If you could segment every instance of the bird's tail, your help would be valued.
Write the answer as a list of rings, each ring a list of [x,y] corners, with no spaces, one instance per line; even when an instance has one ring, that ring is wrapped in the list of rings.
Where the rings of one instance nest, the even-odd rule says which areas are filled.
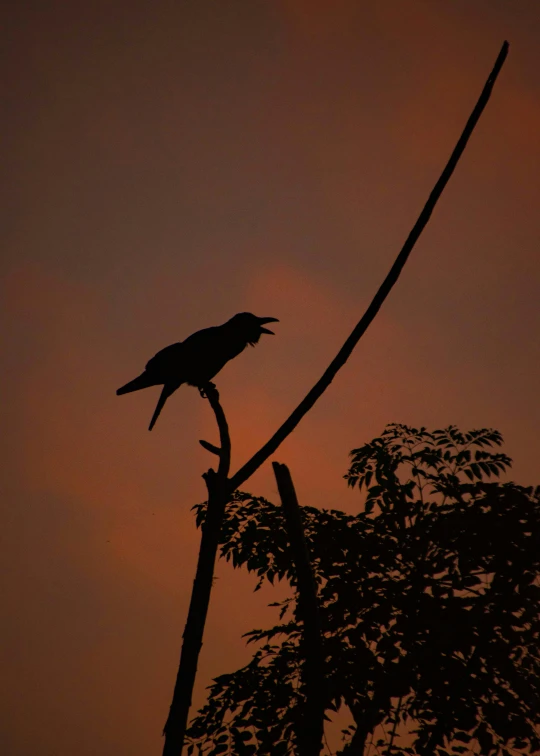
[[[172,386],[164,385],[163,389],[160,396],[156,407],[149,426],[149,431],[152,430],[161,412],[166,401],[171,394],[175,391],[178,386]]]
[[[121,395],[146,388],[156,384],[149,378],[149,376],[144,372],[136,378],[126,384],[117,390],[116,393],[117,395]]]

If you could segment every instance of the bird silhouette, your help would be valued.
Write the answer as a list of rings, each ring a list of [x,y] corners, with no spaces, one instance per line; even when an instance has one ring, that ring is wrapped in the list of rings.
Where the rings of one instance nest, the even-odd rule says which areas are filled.
[[[271,330],[264,328],[263,324],[279,321],[272,317],[258,317],[246,311],[235,315],[224,324],[204,329],[196,332],[183,341],[167,346],[149,360],[143,373],[117,390],[117,396],[157,385],[164,385],[149,427],[151,431],[167,399],[184,383],[191,385],[203,390],[228,361],[240,354],[248,345],[255,346],[263,333],[274,334]]]

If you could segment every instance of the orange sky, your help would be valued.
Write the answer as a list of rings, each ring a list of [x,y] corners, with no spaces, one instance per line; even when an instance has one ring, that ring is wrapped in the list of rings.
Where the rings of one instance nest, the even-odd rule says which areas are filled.
[[[2,267],[2,547],[2,712],[0,751],[8,755],[144,756],[160,753],[198,545],[190,507],[205,497],[201,475],[211,461],[196,439],[217,440],[211,413],[193,388],[175,393],[151,435],[146,431],[158,390],[116,398],[115,389],[137,374],[157,349],[244,310],[281,319],[275,331],[224,369],[217,382],[231,426],[235,470],[263,443],[317,379],[369,302],[406,237],[453,146],[505,38],[512,47],[493,96],[461,163],[390,299],[329,391],[275,457],[292,468],[301,503],[355,510],[358,496],[343,485],[348,451],[380,433],[388,422],[499,428],[515,461],[513,477],[522,484],[538,484],[540,228],[540,5],[492,0],[265,1],[80,3],[20,1],[7,9],[7,189],[2,207],[8,208]],[[272,591],[250,593],[255,581],[220,564],[201,661],[195,702],[201,703],[210,678],[250,658],[240,633],[274,619]],[[245,488],[276,498],[268,463]]]

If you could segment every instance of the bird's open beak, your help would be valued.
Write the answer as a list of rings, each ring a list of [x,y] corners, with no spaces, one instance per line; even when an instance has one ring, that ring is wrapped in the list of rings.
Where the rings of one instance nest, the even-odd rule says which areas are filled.
[[[263,318],[258,318],[260,324],[266,324],[264,323],[274,322],[278,322],[280,321],[276,318],[270,317],[261,317]],[[260,329],[262,333],[266,333],[268,334],[275,335],[274,332],[268,329],[262,327],[262,325]]]

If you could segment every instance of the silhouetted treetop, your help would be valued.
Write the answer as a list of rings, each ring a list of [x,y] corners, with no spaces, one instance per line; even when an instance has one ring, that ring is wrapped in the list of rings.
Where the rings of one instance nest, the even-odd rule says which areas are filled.
[[[390,729],[397,728],[391,747],[392,754],[456,754],[481,750],[482,755],[540,751],[540,489],[496,481],[512,461],[497,449],[503,441],[498,431],[484,429],[463,433],[453,426],[433,431],[392,424],[378,438],[353,451],[346,481],[361,493],[357,516],[334,509],[301,508],[305,533],[318,585],[328,688],[327,711],[348,705],[352,721],[341,753],[360,753],[384,731],[378,746],[388,752]],[[279,623],[272,628],[251,631],[247,637],[260,645],[248,666],[214,680],[208,701],[191,725],[189,742],[203,753],[295,753],[295,728],[303,702],[299,683],[301,626],[295,592],[279,606]],[[221,553],[226,559],[255,573],[261,582],[285,579],[296,586],[281,507],[239,491],[228,505],[221,537]],[[406,748],[399,736],[406,730],[412,732],[413,747]],[[205,504],[196,506],[199,525],[205,517]]]

